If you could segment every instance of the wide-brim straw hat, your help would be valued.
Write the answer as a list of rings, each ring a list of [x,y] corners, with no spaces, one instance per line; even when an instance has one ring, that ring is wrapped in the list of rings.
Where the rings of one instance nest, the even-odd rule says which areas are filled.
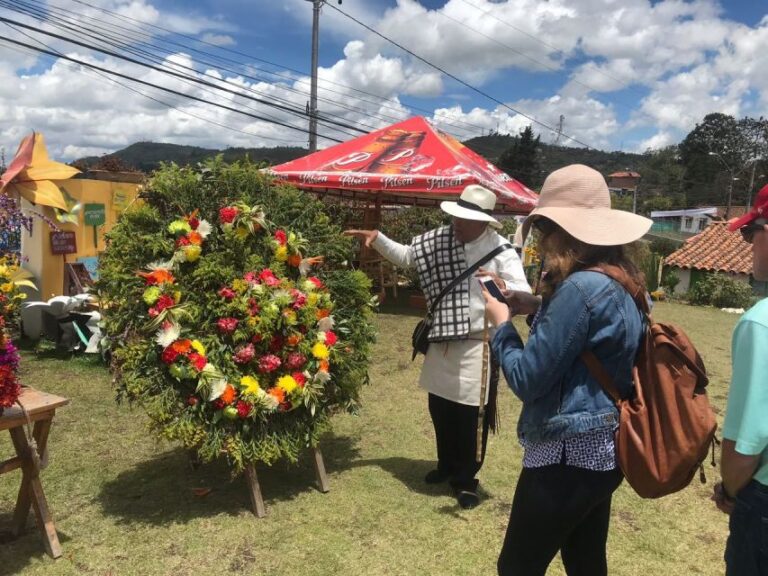
[[[441,202],[440,207],[443,211],[455,217],[463,219],[488,222],[491,227],[498,228],[502,228],[501,223],[491,215],[497,200],[495,193],[487,189],[482,186],[473,184],[465,187],[460,196],[458,202],[448,201]]]
[[[541,217],[545,217],[553,221],[576,239],[591,245],[608,246],[627,244],[639,239],[647,233],[653,222],[649,219],[629,212],[612,209],[609,189],[603,176],[597,171],[585,165],[573,164],[552,172],[546,179],[541,190],[537,207],[532,211],[523,223],[523,236],[526,237],[534,220]]]

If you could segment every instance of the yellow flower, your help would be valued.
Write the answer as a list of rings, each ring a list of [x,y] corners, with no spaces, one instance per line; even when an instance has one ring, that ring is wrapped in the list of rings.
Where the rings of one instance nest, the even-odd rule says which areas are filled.
[[[0,265],[0,276],[6,276],[8,273],[8,266],[3,264],[4,265]]]
[[[235,279],[232,283],[232,287],[235,292],[242,293],[248,288],[248,284],[245,280],[241,279]]]
[[[198,340],[193,340],[191,343],[191,347],[199,354],[203,356],[205,356],[206,352],[204,345]]]
[[[329,351],[327,347],[324,343],[318,342],[312,347],[311,353],[314,357],[320,360],[326,360],[329,356]]]
[[[292,376],[287,375],[278,379],[277,386],[289,394],[295,389],[298,385],[296,381]]]
[[[246,323],[249,328],[254,329],[258,326],[260,318],[256,316],[254,316],[247,318]]]
[[[179,291],[175,291],[173,294],[174,301],[177,303],[180,301],[181,296],[181,292]]]
[[[189,245],[184,247],[184,251],[185,257],[188,262],[194,262],[198,260],[200,256],[201,252],[201,247],[198,245]]]
[[[287,246],[281,245],[275,249],[275,259],[278,261],[283,262],[287,260],[288,256],[288,250]]]
[[[319,298],[318,294],[313,292],[314,293],[309,293],[307,296],[307,304],[310,306],[316,306]]]
[[[246,394],[250,394],[257,395],[261,389],[258,381],[256,377],[250,376],[243,376],[240,380],[240,386]]]
[[[0,291],[5,292],[3,293],[8,293],[12,291],[14,287],[14,283],[8,282],[1,285],[0,286]]]
[[[235,230],[236,236],[241,239],[245,239],[248,236],[249,232],[248,228],[244,226],[238,226]]]

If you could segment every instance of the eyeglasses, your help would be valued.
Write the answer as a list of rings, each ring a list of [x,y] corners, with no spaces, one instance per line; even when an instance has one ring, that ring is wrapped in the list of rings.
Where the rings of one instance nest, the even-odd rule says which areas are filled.
[[[751,223],[751,224],[744,226],[739,229],[743,239],[750,244],[753,243],[755,233],[759,231],[763,231],[765,228],[765,223]]]

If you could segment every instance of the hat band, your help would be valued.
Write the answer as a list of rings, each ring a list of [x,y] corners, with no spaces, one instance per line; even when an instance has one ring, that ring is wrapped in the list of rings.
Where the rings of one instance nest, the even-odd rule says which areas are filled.
[[[492,215],[492,209],[484,209],[478,205],[464,200],[459,198],[457,202],[458,206],[468,209],[482,212],[488,215]]]

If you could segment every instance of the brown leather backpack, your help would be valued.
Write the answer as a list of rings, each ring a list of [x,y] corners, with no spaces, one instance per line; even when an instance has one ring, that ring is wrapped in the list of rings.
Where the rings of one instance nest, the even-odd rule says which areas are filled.
[[[613,278],[629,292],[646,320],[647,327],[637,354],[633,371],[634,393],[631,398],[621,398],[612,379],[598,358],[590,351],[584,351],[582,358],[592,374],[616,403],[620,413],[620,422],[616,437],[617,461],[628,482],[639,496],[646,498],[657,498],[681,490],[689,484],[699,468],[703,472],[702,464],[713,442],[717,424],[706,394],[708,379],[702,359],[687,335],[678,326],[652,321],[644,287],[638,285],[620,267],[604,266],[594,270]]]

